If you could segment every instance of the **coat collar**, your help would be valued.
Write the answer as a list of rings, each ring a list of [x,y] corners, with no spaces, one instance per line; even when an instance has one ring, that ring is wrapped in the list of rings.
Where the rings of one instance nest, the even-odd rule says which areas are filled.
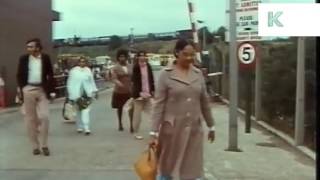
[[[188,76],[188,78],[186,80],[182,79],[181,78],[177,76],[175,68],[175,65],[171,65],[173,66],[167,67],[166,66],[165,71],[168,71],[170,75],[168,76],[172,79],[189,85],[190,84],[194,82],[200,78],[199,73],[201,73],[201,71],[199,69],[192,65],[192,66],[189,71]]]
[[[30,54],[29,57],[29,58],[33,58],[42,59],[42,55],[41,52],[38,56],[34,56]]]

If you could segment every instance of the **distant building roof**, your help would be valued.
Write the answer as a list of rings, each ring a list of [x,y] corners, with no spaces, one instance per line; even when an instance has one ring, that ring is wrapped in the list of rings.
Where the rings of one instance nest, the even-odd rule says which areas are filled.
[[[183,33],[188,32],[192,32],[192,30],[191,29],[188,29],[184,30],[180,30],[176,32]]]

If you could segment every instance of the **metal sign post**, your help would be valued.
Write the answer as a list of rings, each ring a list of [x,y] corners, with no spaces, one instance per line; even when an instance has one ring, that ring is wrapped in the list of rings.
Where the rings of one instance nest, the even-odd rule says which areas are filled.
[[[256,57],[256,49],[254,45],[249,42],[242,42],[238,47],[238,59],[240,63],[240,67],[241,69],[245,75],[246,92],[245,95],[246,99],[246,103],[245,112],[246,112],[245,119],[245,133],[250,133],[251,131],[251,120],[252,108],[251,104],[252,96],[252,69],[254,68]]]
[[[230,92],[229,125],[229,146],[227,150],[228,151],[233,151],[237,152],[241,151],[238,147],[238,122],[237,124],[238,116],[238,65],[236,47],[237,49],[236,42],[237,44],[236,39],[237,39],[236,34],[236,0],[230,0],[230,14],[229,19],[230,17],[229,24],[230,22],[229,29],[230,45],[229,49],[230,57],[229,55],[230,69]]]
[[[130,33],[129,38],[130,36],[129,43],[129,54],[128,52],[129,56],[129,63],[133,63],[131,64],[135,63],[133,61],[134,57],[134,53],[132,52],[134,40],[134,37],[133,32],[134,28],[130,28]]]
[[[251,104],[252,96],[252,72],[253,71],[249,70],[245,72],[246,76],[245,80],[246,82],[246,100],[245,113],[246,111],[245,118],[245,133],[251,133],[251,122],[252,108]]]

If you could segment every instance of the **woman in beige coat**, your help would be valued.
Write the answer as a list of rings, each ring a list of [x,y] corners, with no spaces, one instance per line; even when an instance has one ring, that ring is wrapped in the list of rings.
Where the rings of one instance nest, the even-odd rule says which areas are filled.
[[[196,180],[203,177],[203,138],[204,132],[201,119],[204,119],[209,129],[208,138],[212,143],[214,139],[214,120],[212,116],[208,99],[203,75],[201,71],[193,65],[195,54],[195,49],[193,44],[185,40],[179,40],[176,44],[174,53],[177,59],[173,65],[164,69],[161,73],[156,87],[155,96],[155,103],[153,108],[152,121],[152,130],[150,134],[152,137],[152,142],[158,143],[159,157],[158,166],[159,180],[171,180],[177,178],[181,180]]]

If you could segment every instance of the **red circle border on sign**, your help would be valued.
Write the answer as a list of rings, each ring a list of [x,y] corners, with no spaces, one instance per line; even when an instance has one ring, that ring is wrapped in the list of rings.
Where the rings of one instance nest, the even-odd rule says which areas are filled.
[[[245,41],[240,43],[239,43],[237,47],[237,59],[239,63],[239,66],[240,70],[251,70],[255,68],[256,62],[258,60],[257,58],[259,54],[259,51],[258,53],[256,43],[248,42],[249,41]],[[239,58],[238,53],[240,46],[244,45],[242,44],[246,44],[245,43],[250,44],[254,47],[255,53],[255,57],[252,63],[248,64],[246,64],[242,63],[242,62]]]

